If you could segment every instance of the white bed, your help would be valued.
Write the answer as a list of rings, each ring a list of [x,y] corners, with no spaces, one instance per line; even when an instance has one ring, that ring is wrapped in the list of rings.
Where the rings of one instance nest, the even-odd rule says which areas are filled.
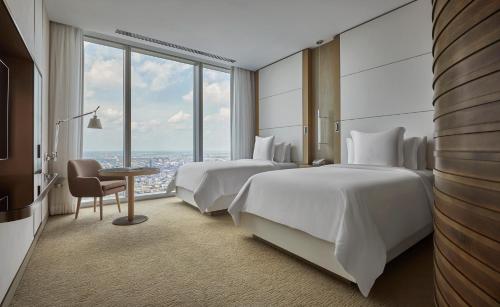
[[[240,191],[228,209],[235,223],[240,225],[255,235],[357,284],[363,295],[367,296],[375,280],[383,271],[386,263],[432,232],[432,172],[427,170],[411,170],[403,168],[360,165],[336,165],[313,168],[288,170],[258,174],[249,179]]]
[[[181,166],[178,170],[168,189],[169,192],[176,190],[176,195],[189,204],[197,208],[203,213],[208,213],[227,209],[238,192],[247,180],[247,179],[256,174],[264,172],[293,168],[298,166],[294,163],[280,163],[272,161],[248,159],[239,159],[241,160],[205,162],[194,162]]]

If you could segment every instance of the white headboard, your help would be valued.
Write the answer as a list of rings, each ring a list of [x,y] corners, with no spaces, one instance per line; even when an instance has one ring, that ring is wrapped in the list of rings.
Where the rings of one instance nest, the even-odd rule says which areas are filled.
[[[302,68],[303,66],[303,57],[302,52],[299,52],[264,68],[259,71],[259,136],[266,136],[275,135],[275,142],[284,142],[292,144],[291,160],[295,162],[301,162],[303,159],[303,98],[302,94],[303,76]]]
[[[344,33],[340,37],[341,85],[341,161],[346,164],[347,158],[345,138],[350,136],[350,130],[376,132],[399,126],[406,128],[405,137],[414,136],[427,136],[431,141],[433,134],[433,111],[432,100],[433,96],[432,83],[433,78],[432,69],[431,3],[426,0],[419,0],[390,13]]]

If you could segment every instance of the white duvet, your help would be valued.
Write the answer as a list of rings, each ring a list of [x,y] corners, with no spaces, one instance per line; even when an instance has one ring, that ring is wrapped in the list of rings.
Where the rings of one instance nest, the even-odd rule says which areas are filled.
[[[384,271],[387,251],[415,233],[432,223],[431,207],[432,201],[432,183],[429,175],[425,176],[423,171],[415,171],[402,168],[353,165],[337,165],[314,168],[289,170],[258,174],[249,179],[233,201],[228,210],[238,225],[240,212],[247,212],[305,232],[315,237],[334,243],[336,248],[332,254],[348,273],[354,277],[362,294],[367,296],[376,279]]]
[[[237,194],[248,178],[259,173],[287,168],[296,167],[295,163],[278,163],[271,161],[247,159],[239,159],[241,160],[223,161],[195,162],[186,164],[180,167],[170,184],[167,192],[171,192],[177,187],[181,187],[192,192],[195,200],[201,212],[205,212],[219,198],[223,196]]]

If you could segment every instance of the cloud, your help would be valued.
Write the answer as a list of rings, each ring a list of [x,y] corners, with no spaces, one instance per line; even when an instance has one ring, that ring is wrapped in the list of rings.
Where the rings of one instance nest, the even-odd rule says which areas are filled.
[[[157,120],[153,119],[149,120],[143,121],[132,121],[131,123],[131,127],[133,131],[133,132],[138,133],[136,132],[144,133],[148,133],[153,131],[161,127],[161,122]]]
[[[208,115],[204,117],[204,122],[226,122],[230,120],[230,109],[226,107],[221,107],[217,113]]]
[[[210,83],[204,85],[204,96],[203,98],[204,104],[221,105],[225,106],[229,104],[230,100],[230,86],[228,82],[220,82]]]
[[[105,59],[99,58],[92,62],[89,69],[85,73],[85,85],[89,90],[89,92],[93,92],[96,89],[103,89],[107,90],[116,88],[117,87],[122,87],[123,83],[123,63],[117,59]]]
[[[204,82],[203,95],[203,103],[206,105],[219,105],[225,106],[229,105],[230,101],[230,86],[228,82],[224,81],[219,81],[221,82],[216,82],[212,83]],[[193,102],[193,90],[182,96],[182,99],[184,102],[191,103]]]
[[[137,68],[137,72],[142,78],[144,80],[148,79],[149,89],[153,91],[159,91],[165,89],[171,85],[179,82],[179,78],[182,77],[181,73],[187,70],[192,68],[192,66],[187,64],[166,60],[160,59],[162,60],[146,60],[141,64]]]
[[[185,112],[181,110],[173,115],[168,119],[168,123],[173,124],[180,123],[184,121],[188,120],[191,118],[191,114],[185,113]]]
[[[191,103],[193,102],[193,90],[190,91],[190,92],[182,96],[182,100],[186,102]]]

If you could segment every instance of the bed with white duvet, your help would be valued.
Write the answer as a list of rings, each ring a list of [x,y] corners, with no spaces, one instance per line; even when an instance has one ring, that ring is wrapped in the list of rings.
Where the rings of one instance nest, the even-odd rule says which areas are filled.
[[[432,172],[427,170],[413,170],[400,167],[390,167],[363,165],[333,165],[314,168],[288,170],[258,174],[249,179],[235,198],[228,210],[236,224],[240,224],[254,234],[305,259],[356,283],[363,295],[367,296],[376,279],[383,271],[386,263],[432,232]]]
[[[183,165],[178,170],[175,177],[172,181],[169,190],[176,190],[176,195],[186,202],[196,207],[203,213],[223,210],[227,209],[229,205],[248,178],[259,173],[296,167],[296,163],[281,163],[268,160],[242,159],[238,160],[224,161],[195,162]]]

